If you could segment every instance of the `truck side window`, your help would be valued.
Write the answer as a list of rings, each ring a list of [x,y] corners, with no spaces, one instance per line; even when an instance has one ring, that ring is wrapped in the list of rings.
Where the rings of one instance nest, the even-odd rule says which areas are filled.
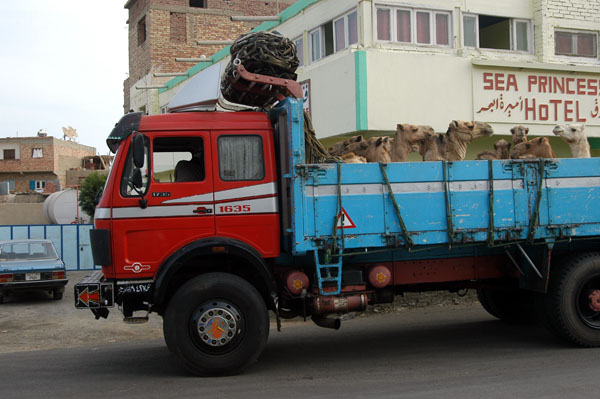
[[[133,175],[135,168],[133,162],[133,155],[130,146],[124,166],[121,181],[120,191],[123,197],[138,197],[139,195],[133,187]],[[138,190],[142,193],[146,193],[148,187],[149,169],[149,141],[145,136],[144,141],[144,164],[141,169],[142,179],[142,187]]]
[[[263,180],[265,176],[265,169],[262,137],[251,135],[246,136],[236,135],[234,136],[222,136],[218,138],[218,148],[219,170],[221,180],[226,181],[249,180]]]
[[[204,143],[202,138],[198,137],[163,137],[154,139],[153,148],[153,178],[155,182],[163,183],[168,182],[196,182],[205,180],[205,172]]]

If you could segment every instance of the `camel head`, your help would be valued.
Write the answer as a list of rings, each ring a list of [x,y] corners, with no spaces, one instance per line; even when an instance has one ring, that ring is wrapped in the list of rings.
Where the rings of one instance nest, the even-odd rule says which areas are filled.
[[[359,135],[350,138],[346,140],[339,142],[333,144],[328,150],[329,153],[334,156],[339,156],[344,153],[344,149],[350,144],[359,142],[363,141],[363,136]]]
[[[540,158],[554,158],[555,156],[553,152],[548,137],[538,137],[532,140],[520,143],[514,146],[512,152],[511,150],[510,157],[513,159]]]
[[[530,129],[521,125],[519,125],[510,129],[510,130],[512,137],[512,141],[515,145],[525,141],[527,141],[527,135]]]
[[[581,140],[586,138],[584,131],[584,124],[569,124],[567,125],[556,125],[553,130],[554,135],[560,136],[563,140],[569,144],[573,144],[581,141]]]
[[[435,131],[431,126],[427,125],[397,124],[396,135],[393,144],[396,147],[401,147],[403,146],[411,149],[408,151],[419,152],[420,148],[420,142],[431,136],[435,135]],[[400,148],[396,148],[395,151],[400,151]]]
[[[485,122],[473,121],[461,121],[453,120],[449,125],[447,135],[452,135],[464,143],[469,144],[473,140],[481,137],[490,136],[493,134],[493,130],[491,126]]]
[[[501,139],[494,143],[494,148],[498,159],[506,159],[510,158],[510,151],[511,143],[510,143],[503,139]]]

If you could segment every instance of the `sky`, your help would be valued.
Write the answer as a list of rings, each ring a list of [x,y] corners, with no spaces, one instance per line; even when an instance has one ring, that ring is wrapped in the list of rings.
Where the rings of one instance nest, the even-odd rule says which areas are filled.
[[[123,82],[128,76],[128,13],[124,6],[126,0],[60,0],[56,1],[40,0],[0,0],[0,76],[3,81],[0,85],[0,137],[33,137],[41,128],[46,129],[49,136],[63,138],[62,127],[72,126],[78,133],[77,143],[95,147],[99,154],[109,154],[105,139],[123,114]]]

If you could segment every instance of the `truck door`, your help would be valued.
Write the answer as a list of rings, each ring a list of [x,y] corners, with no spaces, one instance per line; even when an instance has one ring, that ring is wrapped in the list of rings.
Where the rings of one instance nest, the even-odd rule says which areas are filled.
[[[275,171],[275,162],[272,133],[265,131],[259,132],[212,132],[213,168],[213,175],[215,190],[216,235],[242,241],[252,246],[264,257],[275,257],[279,255],[280,249],[278,199]]]
[[[141,277],[152,276],[166,257],[185,245],[198,239],[215,236],[215,228],[212,161],[209,132],[188,132],[166,133],[146,134],[146,160],[142,172],[144,185],[141,190],[143,199],[127,184],[132,167],[124,166],[120,186],[115,189],[113,216],[113,243],[116,275],[134,272]],[[131,151],[128,152],[126,163],[131,163]]]

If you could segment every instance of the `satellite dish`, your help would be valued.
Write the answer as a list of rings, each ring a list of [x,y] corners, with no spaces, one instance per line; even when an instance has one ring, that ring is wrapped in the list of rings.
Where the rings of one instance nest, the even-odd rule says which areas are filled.
[[[64,134],[63,139],[67,139],[67,138],[72,141],[74,140],[74,138],[78,137],[78,135],[75,129],[70,126],[66,127],[68,128],[62,127],[62,130]]]

